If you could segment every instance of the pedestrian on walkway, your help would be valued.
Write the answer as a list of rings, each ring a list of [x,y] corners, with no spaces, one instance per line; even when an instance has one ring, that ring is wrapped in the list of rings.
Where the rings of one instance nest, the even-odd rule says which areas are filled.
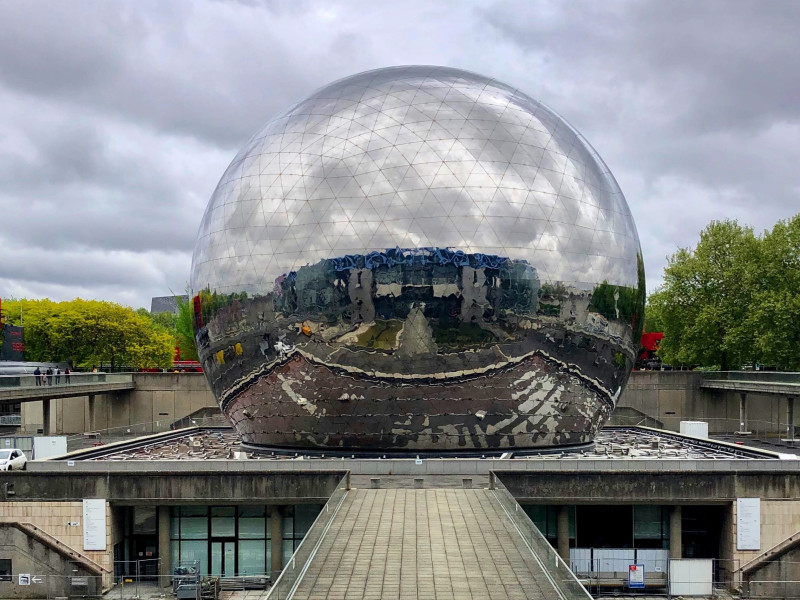
[[[34,374],[36,386],[41,386],[42,384],[42,379],[41,381],[42,374],[40,368],[37,366],[34,372]]]
[[[52,386],[53,381],[53,372],[52,368],[48,367],[46,372],[47,378],[47,384],[48,386]]]
[[[70,383],[70,379],[71,371],[69,367],[67,366],[65,369],[65,383],[68,384]]]
[[[56,371],[55,372],[55,381],[56,385],[60,385],[61,373],[60,367],[57,367]]]

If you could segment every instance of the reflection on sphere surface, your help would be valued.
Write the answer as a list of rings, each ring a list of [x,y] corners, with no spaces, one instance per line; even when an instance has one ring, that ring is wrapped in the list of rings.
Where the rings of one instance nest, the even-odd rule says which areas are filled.
[[[557,114],[518,90],[482,76],[450,68],[419,66],[381,69],[348,77],[321,89],[272,120],[245,145],[223,175],[205,211],[194,252],[191,281],[198,349],[208,380],[223,409],[247,444],[283,449],[436,452],[524,449],[587,443],[606,420],[632,368],[643,318],[644,276],[636,227],[616,181],[591,146]]]

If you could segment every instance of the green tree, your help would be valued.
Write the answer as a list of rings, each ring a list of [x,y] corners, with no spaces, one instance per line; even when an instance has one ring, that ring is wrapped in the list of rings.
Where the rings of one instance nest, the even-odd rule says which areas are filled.
[[[181,298],[177,298],[178,308],[178,313],[175,317],[175,333],[178,344],[181,350],[181,356],[183,360],[199,360],[197,350],[194,332],[193,317],[193,310],[191,300],[185,301]]]
[[[645,313],[644,332],[663,332],[664,328],[663,321],[660,312],[660,305],[656,304],[652,301],[653,295],[648,298]]]
[[[171,365],[174,348],[174,339],[168,332],[153,323],[149,316],[114,303],[79,298],[68,302],[55,302],[48,300],[13,300],[4,302],[4,309],[11,324],[20,324],[20,308],[25,329],[26,359],[34,361],[71,361],[76,365],[88,366],[107,364],[111,366],[153,367]]]
[[[758,264],[753,270],[754,296],[747,315],[746,327],[758,356],[759,362],[775,366],[782,370],[800,370],[800,213],[790,220],[778,222],[771,231],[765,233],[761,242]]]
[[[713,221],[701,233],[699,242],[695,249],[682,248],[670,257],[664,273],[664,283],[650,298],[650,304],[660,321],[665,335],[660,347],[659,354],[665,362],[673,364],[716,365],[725,370],[753,360],[757,353],[752,342],[752,328],[747,319],[755,291],[754,281],[758,276],[759,240],[750,228],[741,226],[735,221]]]

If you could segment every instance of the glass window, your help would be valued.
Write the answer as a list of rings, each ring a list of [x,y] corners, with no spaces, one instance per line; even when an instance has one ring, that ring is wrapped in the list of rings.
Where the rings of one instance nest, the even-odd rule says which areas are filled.
[[[156,508],[151,506],[135,506],[133,509],[133,534],[155,534],[157,525]]]
[[[287,512],[283,515],[282,520],[282,536],[284,539],[293,538],[294,536],[294,522],[293,511],[287,509]]]
[[[11,559],[0,559],[0,581],[12,581],[12,563]]]
[[[282,543],[283,559],[283,563],[285,567],[291,558],[294,552],[295,545],[293,539],[284,539]]]
[[[181,507],[181,512],[180,535],[181,539],[204,539],[208,537],[208,520],[206,507]]]
[[[188,517],[207,516],[208,512],[208,508],[205,506],[181,506],[180,509],[180,513],[182,517]]]
[[[651,506],[653,505],[641,506],[634,506],[633,517],[634,515],[634,539],[661,539],[662,535],[662,523],[661,506]]]
[[[294,537],[301,540],[308,532],[308,531],[321,510],[321,505],[299,505],[295,507],[294,528]]]
[[[235,507],[211,507],[211,537],[235,537]]]
[[[669,548],[669,526],[668,521],[669,515],[669,511],[666,507],[660,506],[634,506],[633,514],[634,516],[634,545],[638,548]]]
[[[173,569],[180,565],[180,541],[176,540],[172,540],[170,543],[170,563]]]
[[[266,515],[264,506],[258,506],[254,507],[248,506],[239,507],[239,516],[238,521],[239,531],[238,535],[240,539],[264,539],[270,537],[269,524],[269,520]]]
[[[180,539],[180,514],[177,509],[173,507],[170,511],[170,539]]]
[[[240,540],[238,543],[238,571],[239,575],[259,575],[267,573],[267,542],[263,540]]]
[[[180,563],[190,563],[197,561],[199,565],[200,573],[208,574],[208,542],[205,540],[199,541],[180,541]]]
[[[535,525],[544,536],[547,537],[547,507],[543,505],[524,505],[524,510]]]

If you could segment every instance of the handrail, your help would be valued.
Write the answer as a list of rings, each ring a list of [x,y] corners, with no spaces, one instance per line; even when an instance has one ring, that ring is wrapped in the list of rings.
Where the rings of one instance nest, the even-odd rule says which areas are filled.
[[[591,599],[592,597],[553,547],[544,537],[512,495],[492,472],[491,477],[491,488],[495,497],[528,546],[535,558],[562,599]]]
[[[701,373],[702,379],[708,381],[723,381],[742,382],[765,383],[800,384],[800,372],[759,371],[706,371]]]
[[[25,522],[12,521],[10,522],[0,522],[0,526],[11,526],[16,528],[46,545],[66,558],[75,562],[82,563],[89,570],[98,574],[106,573],[110,573],[111,571],[88,557],[62,542],[50,534],[31,523]]]
[[[736,571],[743,574],[747,574],[763,564],[783,555],[786,552],[800,545],[800,531],[798,531],[788,537],[772,547],[763,552],[745,564],[739,567]]]
[[[133,382],[133,373],[71,373],[67,376],[64,372],[60,374],[49,374],[43,373],[38,375],[30,373],[11,375],[0,375],[0,389],[37,388],[44,388],[63,389],[78,385],[97,384],[127,384]]]
[[[287,600],[292,598],[304,576],[309,565],[325,537],[348,492],[349,486],[349,471],[344,477],[329,499],[283,570],[268,593],[265,600]]]

